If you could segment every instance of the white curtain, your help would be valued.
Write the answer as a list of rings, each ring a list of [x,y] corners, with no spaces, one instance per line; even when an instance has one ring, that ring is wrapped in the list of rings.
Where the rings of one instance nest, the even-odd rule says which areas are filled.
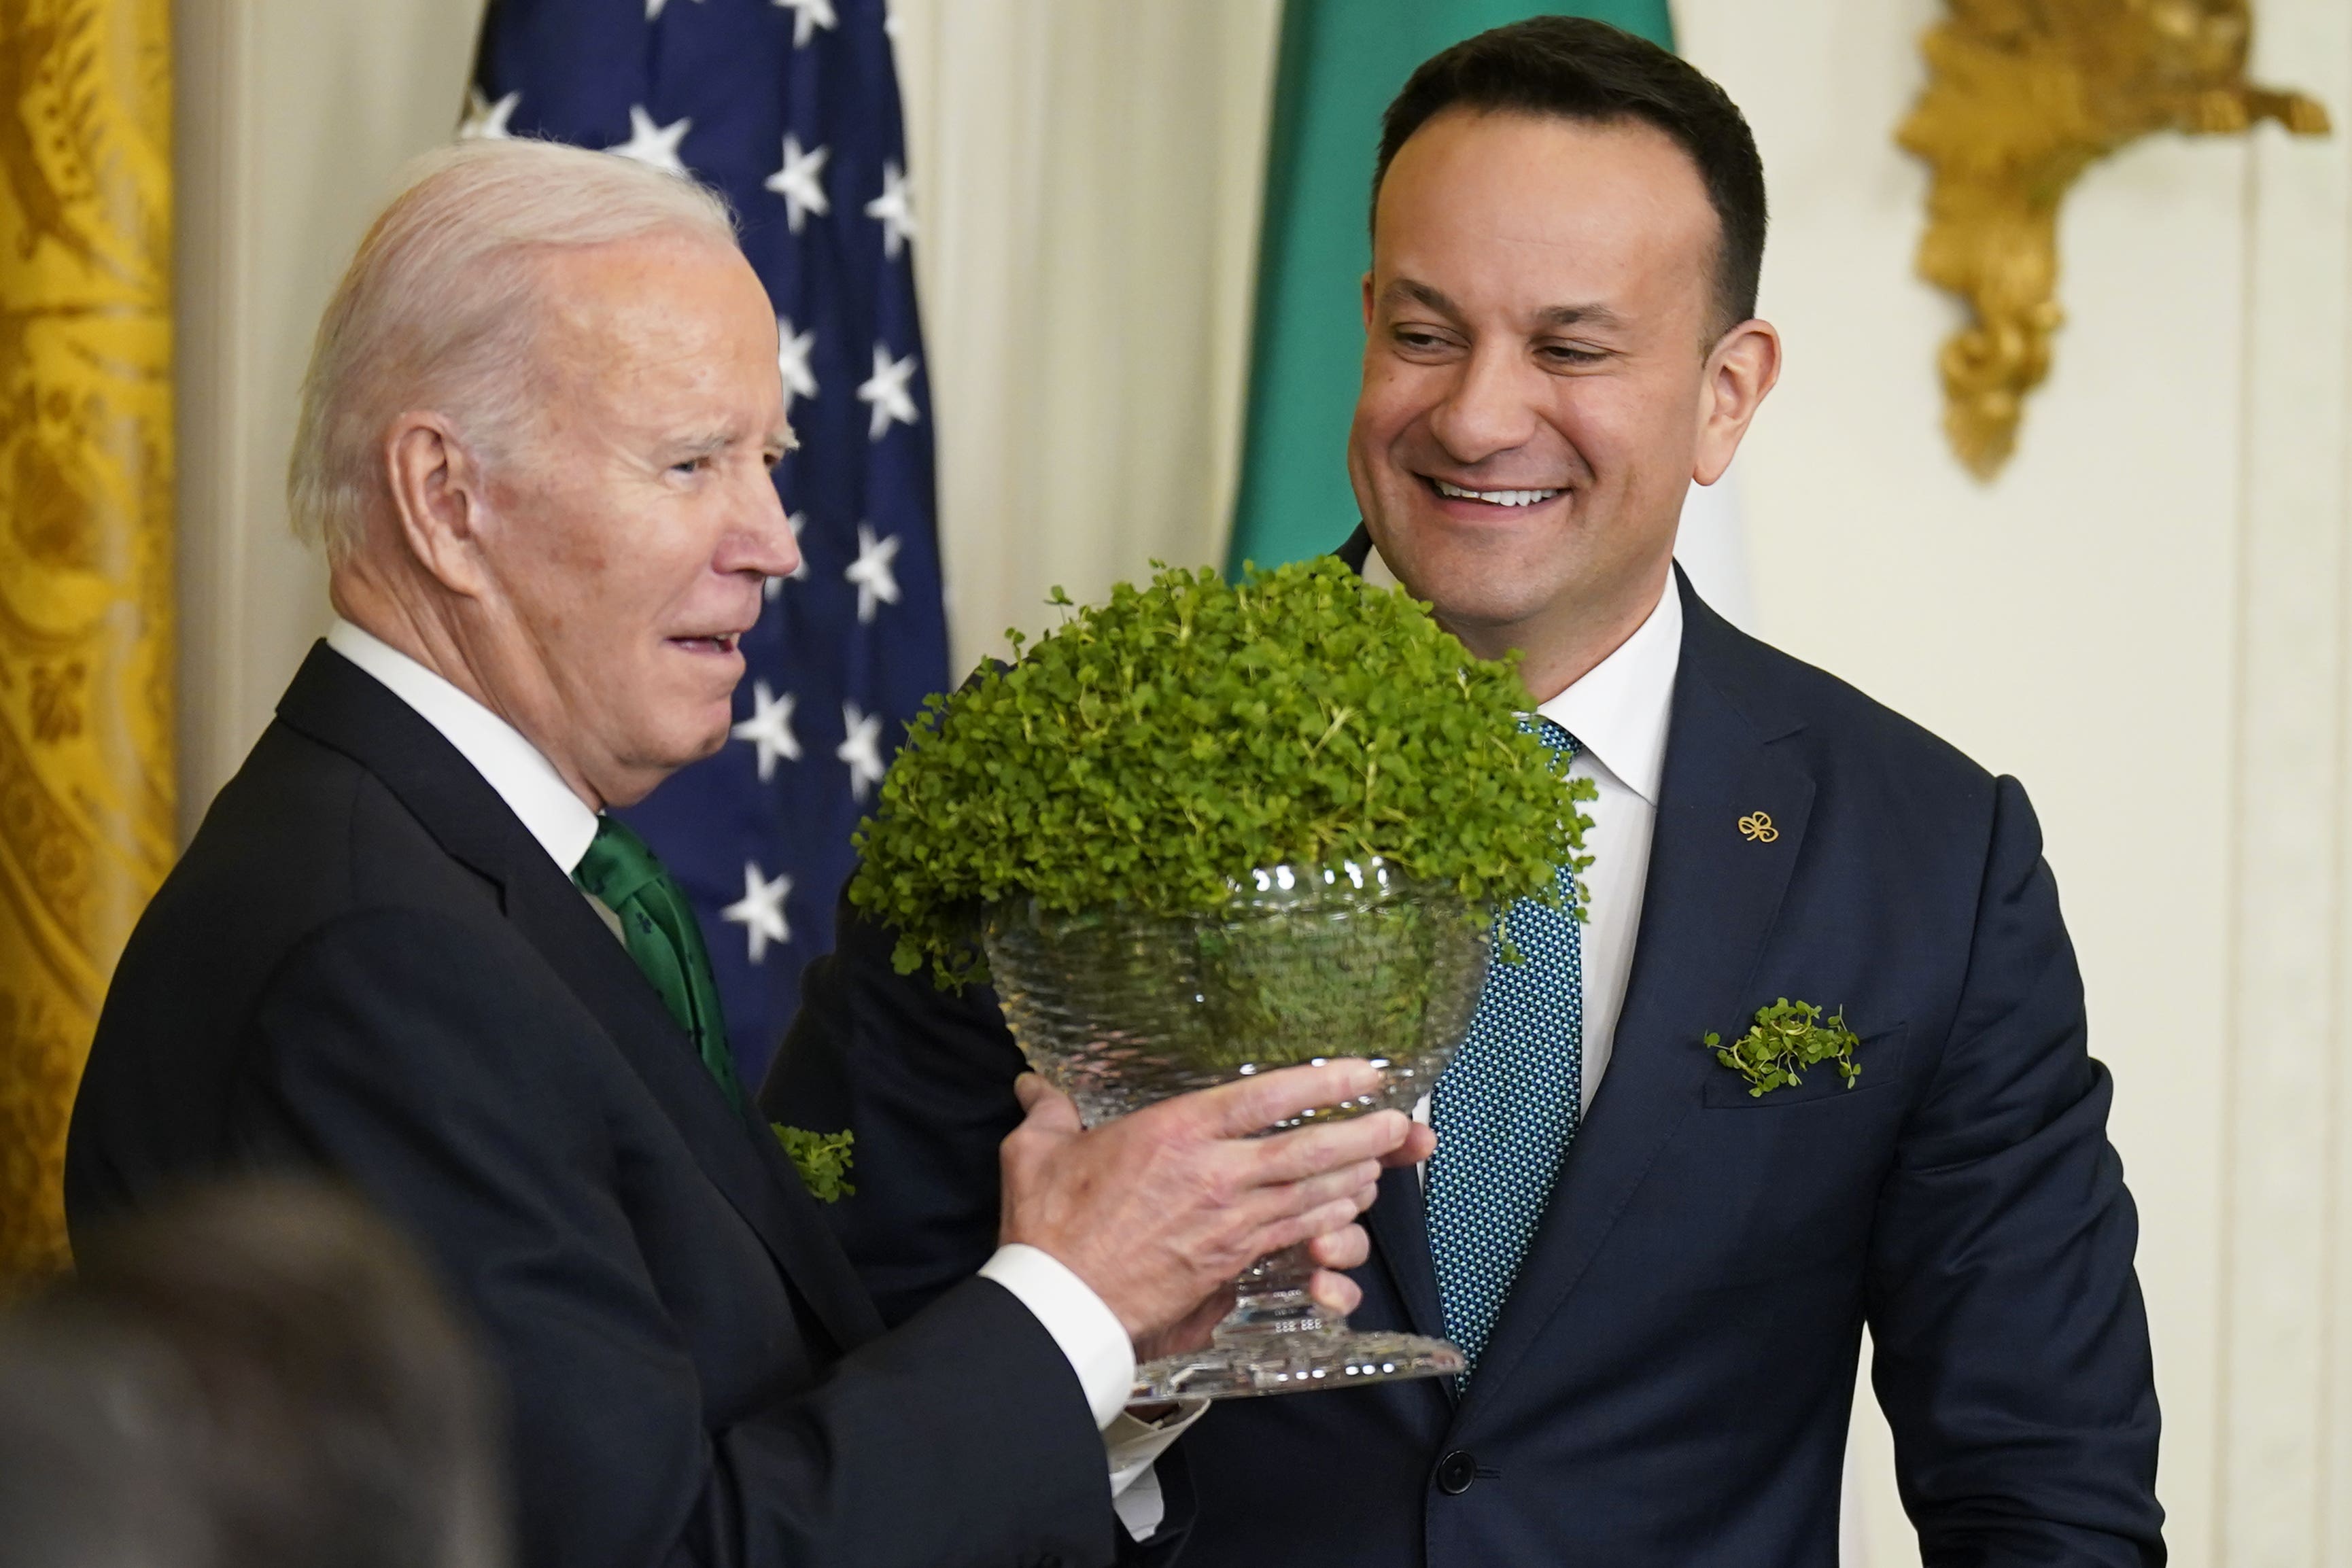
[[[1055,583],[1082,602],[1148,572],[1150,559],[1192,566],[1222,559],[1236,466],[1279,0],[896,0],[893,10],[919,228],[916,253],[932,384],[954,674],[999,647],[1008,625],[1033,632],[1055,622],[1042,601]]]

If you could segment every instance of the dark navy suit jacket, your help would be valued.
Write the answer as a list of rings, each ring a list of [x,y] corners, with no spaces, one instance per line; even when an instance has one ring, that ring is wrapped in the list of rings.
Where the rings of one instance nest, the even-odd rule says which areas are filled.
[[[1613,1054],[1494,1335],[1465,1395],[1436,1380],[1234,1402],[1212,1410],[1184,1440],[1199,1506],[1188,1562],[1343,1563],[1357,1568],[1575,1563],[1759,1567],[1835,1564],[1842,1463],[1863,1326],[1874,1335],[1875,1390],[1895,1430],[1899,1481],[1930,1565],[2161,1563],[2155,1479],[2158,1424],[2144,1312],[2133,1269],[2137,1218],[2105,1130],[2112,1081],[2086,1051],[2083,991],[2024,791],[1840,682],[1737,632],[1680,582],[1685,624],[1644,905]],[[838,954],[812,970],[804,1009],[764,1093],[795,1121],[856,1126],[860,1195],[833,1217],[887,1316],[903,1319],[972,1268],[994,1233],[994,1143],[1018,1116],[1008,1088],[1022,1061],[986,992],[948,996],[890,971],[888,935],[845,915]],[[1700,1044],[1782,997],[1841,1009],[1863,1040],[1857,1088],[1826,1070],[1759,1099]],[[1444,1332],[1416,1176],[1391,1171],[1373,1210],[1359,1325]],[[1760,813],[1778,830],[1766,841],[1738,827]]]
[[[321,644],[135,930],[110,988],[69,1130],[66,1199],[74,1230],[214,1172],[258,1166],[321,1168],[341,1175],[415,1235],[486,1337],[509,1406],[520,1562],[531,1568],[812,1568],[820,1564],[1107,1564],[1122,1547],[1109,1502],[1102,1443],[1071,1366],[1038,1319],[994,1282],[966,1277],[889,1333],[770,1131],[723,1097],[662,1003],[575,887],[466,758],[402,700]],[[1179,1479],[1167,1542],[1189,1514]]]

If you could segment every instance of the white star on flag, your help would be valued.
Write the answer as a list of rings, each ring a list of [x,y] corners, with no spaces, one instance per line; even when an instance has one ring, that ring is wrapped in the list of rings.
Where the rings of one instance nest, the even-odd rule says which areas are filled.
[[[777,322],[779,345],[778,362],[786,394],[785,410],[788,415],[794,397],[813,397],[818,394],[818,386],[809,364],[815,334],[814,329],[797,333],[790,318],[779,316]]]
[[[870,787],[882,781],[885,771],[879,754],[879,746],[882,715],[865,716],[855,702],[844,702],[845,741],[836,748],[836,758],[850,767],[853,798],[862,803]]]
[[[757,861],[746,861],[744,868],[744,897],[720,911],[723,920],[746,926],[750,963],[761,965],[769,944],[788,944],[792,938],[782,906],[792,889],[791,877],[782,873],[771,880],[764,877]]]
[[[908,386],[918,362],[915,354],[894,361],[884,344],[877,342],[874,347],[873,375],[856,390],[857,400],[870,403],[873,410],[869,426],[869,441],[879,441],[894,421],[912,425],[919,417]]]
[[[876,614],[877,601],[897,604],[901,597],[891,564],[901,545],[898,536],[878,539],[870,525],[860,523],[857,527],[859,548],[857,559],[844,571],[845,580],[856,585],[858,591],[858,619],[861,624],[871,623]]]
[[[896,260],[906,243],[916,235],[916,224],[911,208],[909,185],[903,172],[895,161],[886,160],[883,193],[864,206],[864,214],[884,224],[885,257]]]
[[[763,783],[771,780],[778,757],[797,762],[803,754],[791,723],[796,699],[790,691],[775,696],[763,680],[754,680],[754,715],[733,725],[730,733],[734,739],[752,742],[757,749],[757,777]]]
[[[821,182],[830,148],[824,146],[804,152],[793,135],[787,133],[782,140],[782,166],[763,182],[764,188],[782,197],[787,203],[788,227],[793,234],[801,234],[806,213],[813,212],[821,216],[829,214],[829,199]]]
[[[519,90],[508,93],[492,104],[477,87],[468,89],[468,107],[457,133],[459,140],[494,140],[511,139],[509,122],[522,96]]]
[[[657,126],[642,104],[630,106],[631,134],[627,141],[604,150],[681,177],[688,172],[678,155],[677,147],[692,126],[690,119],[682,118],[667,126]]]
[[[772,0],[776,5],[795,12],[793,40],[794,48],[805,46],[817,27],[832,29],[838,26],[831,0]]]
[[[648,23],[659,19],[667,0],[646,0],[646,19]]]

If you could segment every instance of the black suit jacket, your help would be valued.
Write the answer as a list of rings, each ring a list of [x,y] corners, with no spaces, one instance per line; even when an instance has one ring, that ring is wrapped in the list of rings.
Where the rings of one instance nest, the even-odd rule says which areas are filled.
[[[1874,1333],[1875,1389],[1895,1429],[1900,1484],[1930,1564],[2160,1563],[2157,1402],[2134,1260],[2136,1217],[2105,1129],[2112,1082],[2086,1051],[2083,993],[2024,792],[1846,685],[1728,627],[1678,580],[1685,626],[1642,920],[1612,1060],[1466,1396],[1438,1380],[1228,1403],[1186,1437],[1199,1511],[1190,1561],[1343,1563],[1353,1568],[1573,1563],[1752,1568],[1835,1563],[1841,1473],[1861,1330]],[[992,1144],[1015,1113],[1007,1088],[1021,1059],[986,992],[948,997],[889,971],[889,936],[845,914],[837,956],[817,967],[764,1100],[794,1119],[855,1126],[878,1176],[834,1218],[888,1319],[907,1321],[984,1253],[993,1206]],[[1784,996],[1842,1009],[1863,1040],[1858,1088],[1825,1070],[1758,1100],[1699,1043]],[[1373,1210],[1359,1326],[1444,1332],[1420,1193],[1410,1171],[1389,1173]],[[1759,812],[1775,824],[1769,842],[1738,826]]]
[[[813,1201],[764,1125],[732,1108],[611,932],[488,785],[435,729],[382,685],[322,644],[297,675],[268,729],[138,925],[110,991],[70,1128],[67,1198],[74,1229],[193,1177],[241,1167],[297,1166],[338,1172],[415,1234],[481,1327],[506,1381],[523,1562],[547,1568],[698,1564],[1076,1563],[1110,1561],[1114,1538],[1102,1446],[1073,1370],[1038,1321],[997,1284],[968,1277],[888,1333]]]

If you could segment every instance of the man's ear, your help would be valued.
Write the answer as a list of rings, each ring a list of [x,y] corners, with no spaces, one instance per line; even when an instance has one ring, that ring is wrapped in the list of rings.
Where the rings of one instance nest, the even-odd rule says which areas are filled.
[[[1781,345],[1776,329],[1762,319],[1750,319],[1728,330],[1709,351],[1705,368],[1692,478],[1701,485],[1713,485],[1728,467],[1738,445],[1763,401],[1777,382],[1781,362]]]
[[[386,436],[383,450],[390,492],[402,540],[417,565],[450,592],[465,597],[478,597],[486,585],[479,549],[487,499],[480,465],[447,420],[433,412],[410,412],[397,416]]]

